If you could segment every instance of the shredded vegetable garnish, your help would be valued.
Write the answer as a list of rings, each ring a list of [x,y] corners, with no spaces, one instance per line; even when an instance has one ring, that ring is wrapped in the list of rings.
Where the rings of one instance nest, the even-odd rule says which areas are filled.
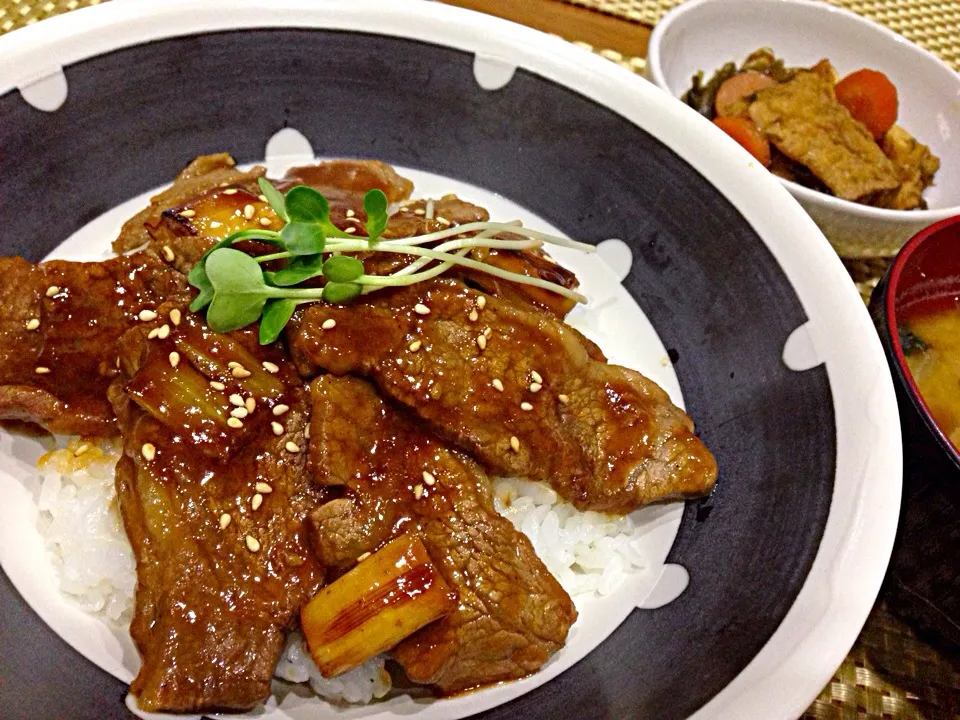
[[[260,343],[267,344],[276,340],[299,304],[323,301],[340,304],[361,295],[386,288],[408,286],[440,275],[457,265],[511,281],[548,290],[580,302],[587,301],[582,294],[546,280],[509,271],[468,256],[473,249],[534,250],[547,243],[592,253],[595,247],[522,227],[519,223],[472,222],[409,238],[382,239],[389,220],[387,198],[381,190],[370,190],[364,197],[367,236],[346,233],[330,222],[329,203],[320,192],[305,186],[294,186],[284,195],[263,178],[258,181],[264,197],[285,225],[279,232],[260,228],[246,229],[229,235],[207,251],[188,276],[190,284],[199,291],[190,308],[196,312],[206,308],[208,325],[217,332],[227,332],[260,321]],[[389,275],[366,275],[363,263],[351,254],[381,252],[414,257],[410,263]],[[231,247],[242,240],[253,240],[277,247],[277,252],[255,257]],[[324,287],[295,287],[318,276],[326,280]],[[263,263],[286,260],[286,266],[278,270],[263,270]],[[493,237],[503,232],[516,236],[508,239]]]

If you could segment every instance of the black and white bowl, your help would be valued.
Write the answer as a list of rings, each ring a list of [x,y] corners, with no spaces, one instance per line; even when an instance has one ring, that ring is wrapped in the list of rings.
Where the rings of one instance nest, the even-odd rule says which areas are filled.
[[[895,398],[882,350],[857,293],[825,239],[784,188],[711,124],[636,76],[555,38],[500,20],[433,3],[362,0],[167,0],[162,3],[123,0],[43,22],[0,39],[0,254],[102,258],[120,222],[196,154],[228,149],[244,164],[265,159],[274,167],[306,157],[377,157],[409,171],[423,194],[454,190],[504,216],[602,245],[598,256],[560,256],[581,276],[591,304],[572,318],[615,359],[658,380],[690,413],[720,463],[719,485],[710,500],[641,510],[649,565],[607,596],[577,599],[582,614],[566,648],[532,678],[448,700],[414,700],[404,694],[370,707],[342,710],[288,692],[262,710],[266,717],[458,718],[486,711],[486,717],[789,718],[802,712],[842,661],[872,606],[889,557],[898,513],[902,459]],[[85,614],[60,594],[37,528],[37,440],[0,433],[0,609],[0,715],[6,717],[127,718],[122,698],[139,662],[126,630]]]

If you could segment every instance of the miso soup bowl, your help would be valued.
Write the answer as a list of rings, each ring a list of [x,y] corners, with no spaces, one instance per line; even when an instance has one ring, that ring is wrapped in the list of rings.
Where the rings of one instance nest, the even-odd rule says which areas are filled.
[[[917,234],[904,246],[872,294],[870,308],[891,368],[899,403],[904,449],[904,483],[900,525],[887,581],[894,609],[924,631],[955,647],[960,647],[960,558],[957,552],[960,541],[960,454],[933,418],[907,366],[899,332],[905,313],[919,304],[942,298],[960,296],[960,215],[942,221]]]

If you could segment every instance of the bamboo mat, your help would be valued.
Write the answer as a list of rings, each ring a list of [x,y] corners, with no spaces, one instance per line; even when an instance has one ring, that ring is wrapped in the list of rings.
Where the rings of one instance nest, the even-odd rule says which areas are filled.
[[[881,597],[856,644],[829,684],[802,717],[806,720],[960,720],[960,657],[944,655],[920,639],[890,612]],[[941,57],[960,71],[960,0],[830,0],[884,24]],[[0,0],[0,34],[70,10],[98,4],[106,0]],[[678,0],[552,0],[577,5],[635,22],[654,25]],[[844,261],[865,300],[889,261],[880,258],[863,261]],[[634,72],[643,73],[644,57],[628,55],[582,43],[576,43]]]

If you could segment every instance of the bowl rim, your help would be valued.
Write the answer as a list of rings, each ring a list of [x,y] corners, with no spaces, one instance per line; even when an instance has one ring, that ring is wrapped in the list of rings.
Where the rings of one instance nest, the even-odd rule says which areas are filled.
[[[787,179],[777,177],[778,181],[799,199],[806,203],[817,204],[834,211],[848,213],[862,218],[881,222],[918,224],[931,223],[960,214],[960,203],[949,207],[932,209],[902,210],[875,207],[836,197],[807,188]],[[942,70],[957,78],[960,92],[960,76],[942,59],[887,27],[847,9],[818,0],[773,0],[765,3],[769,5],[779,4],[803,7],[811,11],[842,17],[871,29],[890,40],[924,57],[926,61],[936,65]],[[671,8],[654,27],[649,41],[646,68],[652,82],[666,92],[672,95],[662,67],[660,47],[664,36],[674,22],[685,16],[698,11],[702,6],[722,3],[729,8],[742,4],[753,4],[758,0],[687,0]]]
[[[941,221],[919,232],[908,241],[898,254],[891,265],[884,295],[883,314],[890,345],[895,361],[897,375],[906,388],[911,401],[926,425],[943,449],[951,458],[956,466],[960,469],[960,450],[949,439],[941,426],[934,420],[932,413],[910,371],[903,348],[899,331],[896,302],[901,279],[905,268],[916,251],[926,243],[932,241],[941,231],[960,226],[960,215]],[[956,290],[960,293],[960,283]]]
[[[361,31],[408,38],[453,48],[539,75],[607,107],[650,133],[716,187],[756,230],[794,288],[808,319],[798,333],[812,366],[827,364],[837,427],[837,462],[833,495],[827,523],[803,587],[778,628],[743,670],[721,691],[691,716],[696,720],[799,715],[820,692],[854,642],[875,601],[889,560],[899,515],[902,460],[899,423],[891,373],[871,319],[843,265],[818,228],[781,184],[777,184],[739,145],[690,108],[678,102],[664,102],[662,91],[618,65],[562,40],[498,18],[439,3],[364,0],[210,0],[115,0],[29,26],[0,38],[0,49],[7,61],[0,66],[0,94],[42,79],[59,68],[50,60],[57,57],[63,66],[117,49],[171,37],[250,28],[319,28]],[[473,695],[474,712],[486,710]],[[862,342],[843,342],[853,334]]]

